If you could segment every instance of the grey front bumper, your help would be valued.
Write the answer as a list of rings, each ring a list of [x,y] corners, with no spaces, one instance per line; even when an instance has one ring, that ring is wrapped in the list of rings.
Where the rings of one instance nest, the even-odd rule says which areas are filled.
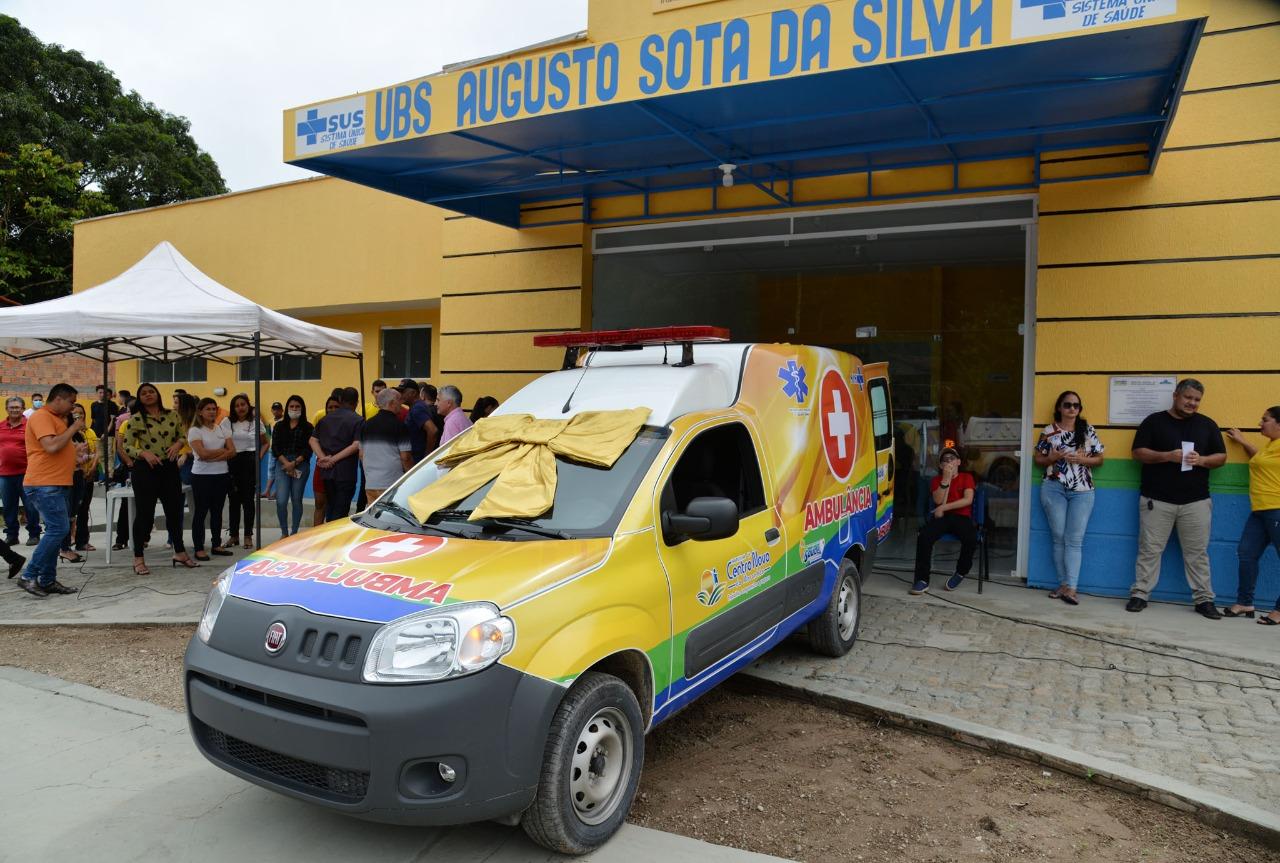
[[[186,653],[185,691],[192,734],[201,752],[218,766],[264,787],[356,816],[389,823],[432,825],[458,824],[515,815],[528,807],[536,791],[549,724],[564,691],[560,686],[501,665],[470,676],[428,684],[376,685],[300,672],[263,652],[262,661],[236,656],[193,638]],[[299,609],[236,603],[241,613],[272,618],[288,615],[296,623],[322,619]],[[440,779],[438,764],[447,763],[457,776],[451,784]]]

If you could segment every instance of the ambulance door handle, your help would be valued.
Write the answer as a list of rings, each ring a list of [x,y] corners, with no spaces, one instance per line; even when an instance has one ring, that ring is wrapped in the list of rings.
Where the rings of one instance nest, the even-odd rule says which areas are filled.
[[[768,545],[772,545],[776,543],[780,540],[780,533],[778,529],[771,527],[764,532],[764,537]]]

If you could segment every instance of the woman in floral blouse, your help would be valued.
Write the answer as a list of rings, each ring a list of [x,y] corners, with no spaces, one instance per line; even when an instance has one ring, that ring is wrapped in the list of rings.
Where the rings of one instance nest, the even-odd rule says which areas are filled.
[[[135,572],[140,575],[150,575],[142,553],[155,516],[155,504],[160,501],[167,525],[181,525],[183,510],[182,492],[177,459],[183,448],[185,437],[178,412],[164,408],[159,391],[150,383],[139,384],[137,392],[139,411],[131,417],[125,431],[125,452],[133,461],[132,480],[135,510],[132,534]],[[173,566],[198,567],[187,553],[182,540],[182,530],[173,530]]]
[[[1091,470],[1103,464],[1103,447],[1094,429],[1083,417],[1083,406],[1079,395],[1073,391],[1065,391],[1055,400],[1054,422],[1045,428],[1036,446],[1034,462],[1046,469],[1040,496],[1053,539],[1054,561],[1060,585],[1048,595],[1072,605],[1078,605],[1077,586],[1082,562],[1083,539],[1094,503],[1094,487]]]

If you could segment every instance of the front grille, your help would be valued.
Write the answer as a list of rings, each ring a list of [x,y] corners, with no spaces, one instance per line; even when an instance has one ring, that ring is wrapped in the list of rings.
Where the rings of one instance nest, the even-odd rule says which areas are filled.
[[[193,722],[200,741],[206,751],[230,765],[270,781],[341,803],[359,803],[368,793],[369,772],[336,768],[287,756],[239,739],[216,729],[193,717]]]
[[[221,691],[252,702],[287,712],[358,727],[367,727],[365,721],[358,717],[308,703],[282,697],[236,683],[196,673],[192,676]]]
[[[297,654],[298,660],[302,662],[315,661],[318,665],[325,666],[331,665],[338,657],[338,667],[344,670],[354,669],[360,656],[363,639],[358,635],[343,635],[336,632],[328,632],[322,633],[315,629],[307,629],[304,633]],[[341,644],[341,653],[339,657],[339,648]]]

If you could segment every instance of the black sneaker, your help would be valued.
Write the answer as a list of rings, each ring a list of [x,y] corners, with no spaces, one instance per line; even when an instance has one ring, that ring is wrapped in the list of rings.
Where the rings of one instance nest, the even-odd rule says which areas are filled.
[[[33,547],[38,545],[41,538],[37,536],[35,537],[29,537],[25,544],[28,547]]]
[[[33,580],[28,578],[23,577],[18,579],[19,586],[25,591],[34,597],[42,599],[47,598],[48,593]]]
[[[1130,598],[1125,606],[1125,610],[1129,612],[1140,612],[1146,608],[1149,603],[1145,600],[1135,596]]]
[[[1219,620],[1223,617],[1212,601],[1206,601],[1205,602],[1197,603],[1194,610],[1199,614],[1208,619],[1213,620]]]
[[[47,594],[53,594],[68,595],[78,593],[78,588],[69,587],[56,580],[50,585],[43,587]]]
[[[15,554],[9,565],[8,579],[12,579],[20,572],[26,561],[24,556]]]

